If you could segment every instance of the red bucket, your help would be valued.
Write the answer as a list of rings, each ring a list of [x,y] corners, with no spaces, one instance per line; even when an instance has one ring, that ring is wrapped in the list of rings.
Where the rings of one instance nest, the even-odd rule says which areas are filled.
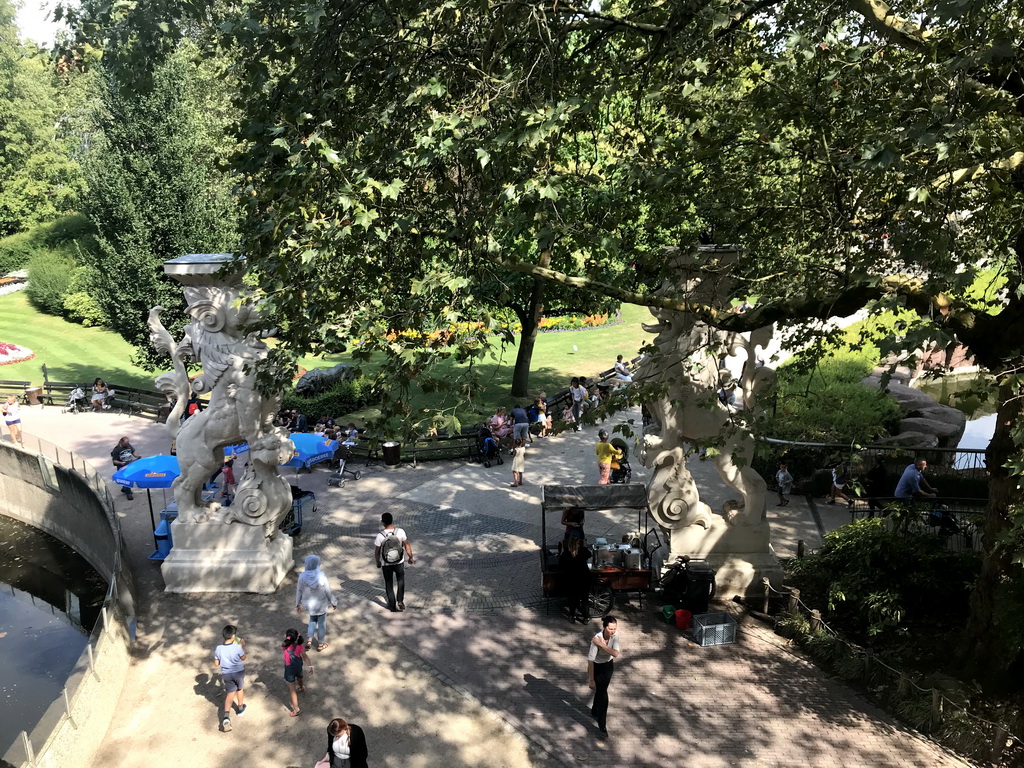
[[[689,611],[683,609],[675,610],[675,621],[676,627],[680,630],[685,630],[689,629],[691,625],[692,613]]]

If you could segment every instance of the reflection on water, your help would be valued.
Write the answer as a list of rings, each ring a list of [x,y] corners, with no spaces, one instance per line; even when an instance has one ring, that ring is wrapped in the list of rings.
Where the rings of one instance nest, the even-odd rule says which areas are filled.
[[[971,377],[967,378],[953,378],[945,377],[939,380],[925,383],[918,388],[943,404],[959,409],[967,415],[968,419],[963,436],[957,445],[957,449],[970,450],[985,450],[991,441],[995,428],[997,403],[993,397],[982,401],[976,392],[980,389],[991,389],[991,381],[985,377]],[[984,456],[957,453],[954,466],[958,469],[966,469],[978,466],[985,466]]]
[[[22,730],[31,730],[53,700],[59,696],[68,676],[85,647],[100,610],[107,585],[85,560],[67,546],[39,530],[0,515],[0,754],[4,753]]]

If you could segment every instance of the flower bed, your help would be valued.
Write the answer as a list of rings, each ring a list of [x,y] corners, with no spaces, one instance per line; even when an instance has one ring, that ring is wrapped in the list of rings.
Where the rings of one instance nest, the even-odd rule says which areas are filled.
[[[34,358],[35,354],[32,350],[18,345],[5,343],[0,343],[0,365],[13,364]]]

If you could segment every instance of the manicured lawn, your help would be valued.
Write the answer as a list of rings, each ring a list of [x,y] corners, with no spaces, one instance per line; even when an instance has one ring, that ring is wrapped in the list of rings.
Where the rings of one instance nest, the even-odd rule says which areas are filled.
[[[38,312],[30,303],[24,291],[0,297],[0,342],[14,343],[34,350],[36,357],[28,361],[0,367],[0,378],[42,383],[41,364],[46,364],[52,380],[91,382],[96,376],[125,385],[152,389],[154,375],[131,364],[132,347],[110,330],[89,328]],[[577,375],[593,376],[611,367],[618,353],[628,358],[635,357],[641,346],[654,338],[642,330],[639,323],[653,321],[647,308],[625,305],[622,309],[623,324],[599,329],[539,334],[535,349],[530,382],[531,392],[547,391],[550,395],[567,386],[570,378]],[[488,388],[465,416],[470,417],[486,413],[498,405],[511,403],[509,393],[517,348],[502,349],[496,344],[493,359],[477,367]],[[305,368],[327,367],[350,360],[345,354],[326,358],[304,358],[301,363]],[[414,396],[414,408],[438,407],[437,395]],[[458,366],[449,362],[447,372],[458,373]]]
[[[0,296],[0,342],[12,343],[31,348],[37,357],[24,362],[0,366],[0,378],[10,380],[28,380],[35,384],[42,384],[41,364],[47,364],[50,380],[85,382],[91,383],[97,376],[122,385],[152,389],[155,376],[131,364],[132,347],[119,336],[108,330],[84,327],[40,312],[31,305],[25,291]]]

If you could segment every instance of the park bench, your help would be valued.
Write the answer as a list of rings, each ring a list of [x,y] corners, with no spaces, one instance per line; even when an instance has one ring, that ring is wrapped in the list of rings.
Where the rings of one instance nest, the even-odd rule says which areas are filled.
[[[22,403],[27,404],[28,402],[27,390],[31,387],[31,382],[19,380],[0,380],[0,397],[4,400],[11,395],[15,395]]]
[[[108,381],[108,386],[115,392],[114,403],[121,412],[130,416],[135,414],[151,416],[159,421],[165,421],[172,408],[172,404],[164,394],[158,391],[141,389]],[[44,377],[43,400],[50,405],[64,405],[74,388],[82,388],[87,400],[91,395],[91,384],[84,382],[74,382],[56,381],[49,379],[47,367],[43,364],[42,369]]]
[[[122,410],[129,415],[136,414],[150,416],[161,422],[165,422],[172,409],[173,404],[165,394],[159,391],[142,389],[110,383],[109,387],[115,391],[115,401]]]
[[[433,460],[469,458],[475,457],[478,451],[478,428],[471,431],[456,435],[448,435],[426,436],[410,442],[403,442],[400,447],[401,461],[411,461],[414,466],[421,460],[426,461]],[[350,458],[364,460],[367,466],[382,459],[382,441],[378,439],[372,439],[350,447]]]
[[[571,406],[572,400],[570,390],[566,388],[559,391],[547,399],[548,413],[555,420],[559,419],[565,408]],[[604,389],[617,382],[614,366],[600,373],[595,377],[588,379],[588,386],[596,385]],[[630,368],[634,371],[637,364],[642,360],[642,356],[638,356],[629,361]]]

